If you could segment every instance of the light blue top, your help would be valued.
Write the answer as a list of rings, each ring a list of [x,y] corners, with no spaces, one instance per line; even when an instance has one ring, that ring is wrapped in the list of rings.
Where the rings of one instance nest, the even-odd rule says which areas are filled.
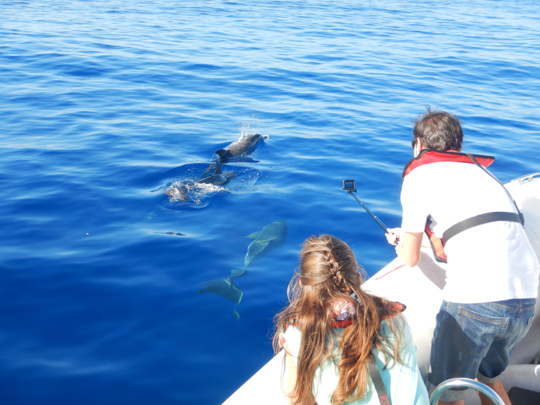
[[[374,348],[377,364],[390,399],[393,405],[429,405],[429,397],[417,365],[416,354],[416,348],[413,344],[409,329],[405,325],[403,343],[400,353],[403,364],[398,363],[390,364],[388,369],[384,369],[384,355]],[[339,360],[339,354],[336,363],[331,359],[316,369],[314,380],[313,393],[319,405],[331,405],[330,398],[336,387],[339,379],[339,372],[336,364]],[[283,335],[294,358],[297,359],[300,347],[301,333],[298,328],[291,326]],[[370,385],[363,398],[357,401],[346,403],[352,405],[381,405],[373,385],[370,381]],[[383,321],[383,333],[392,337],[391,331]]]

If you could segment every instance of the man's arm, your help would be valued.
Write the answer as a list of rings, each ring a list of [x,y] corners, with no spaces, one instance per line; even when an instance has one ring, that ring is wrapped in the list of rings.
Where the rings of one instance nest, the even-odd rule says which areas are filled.
[[[422,245],[423,233],[414,233],[404,232],[400,238],[400,242],[396,248],[396,252],[398,255],[407,266],[412,267],[416,266],[420,261],[420,249]]]

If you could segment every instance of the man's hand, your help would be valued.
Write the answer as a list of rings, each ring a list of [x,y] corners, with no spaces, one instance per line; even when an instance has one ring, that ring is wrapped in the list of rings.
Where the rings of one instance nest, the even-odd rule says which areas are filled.
[[[389,244],[396,246],[397,246],[402,238],[402,236],[401,238],[402,232],[401,228],[391,228],[387,229],[388,233],[385,234],[386,237]]]

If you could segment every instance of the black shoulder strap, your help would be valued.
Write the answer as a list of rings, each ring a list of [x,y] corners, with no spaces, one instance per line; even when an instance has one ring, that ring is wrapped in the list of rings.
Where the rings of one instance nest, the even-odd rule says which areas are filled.
[[[518,213],[508,212],[492,212],[483,214],[470,218],[464,220],[452,226],[444,232],[442,240],[443,246],[447,243],[450,238],[466,230],[476,226],[492,222],[500,221],[515,222],[525,225],[524,217],[514,200],[504,185],[491,173],[477,161],[473,154],[467,153],[467,155],[472,161],[492,178],[499,183],[506,192],[514,204],[514,205]]]
[[[369,368],[370,374],[378,396],[381,405],[391,405],[391,401],[387,393],[386,387],[385,387],[379,370],[377,366],[376,360],[372,352],[369,358]]]
[[[500,221],[515,222],[523,224],[522,220],[522,216],[518,214],[510,212],[490,212],[469,218],[458,223],[454,225],[448,229],[444,232],[442,240],[445,246],[449,239],[458,234],[468,229],[481,225],[492,222]]]
[[[515,201],[504,185],[490,172],[478,162],[474,156],[473,154],[467,153],[467,156],[471,158],[478,167],[479,167],[491,177],[501,185],[508,195],[514,204],[520,219],[521,224],[524,226],[525,222],[523,214],[522,214],[517,205]]]

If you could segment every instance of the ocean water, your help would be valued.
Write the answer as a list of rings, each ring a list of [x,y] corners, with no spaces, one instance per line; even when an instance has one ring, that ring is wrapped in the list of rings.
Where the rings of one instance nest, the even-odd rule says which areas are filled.
[[[197,1],[1,0],[0,26],[0,404],[220,404],[271,357],[272,317],[285,305],[287,285],[295,269],[301,242],[312,234],[330,233],[348,242],[369,275],[376,272],[395,256],[381,229],[341,187],[342,179],[356,178],[359,197],[390,227],[399,226],[401,170],[411,156],[411,126],[428,104],[460,116],[465,132],[464,151],[497,156],[490,170],[503,181],[540,170],[540,16],[540,6],[533,0],[426,1],[312,0]],[[232,279],[236,289],[244,294],[239,305],[213,293],[198,294],[199,283],[227,279],[233,270],[243,270],[250,239],[245,237],[282,218],[287,222],[286,237],[247,266],[245,275]],[[242,136],[257,133],[268,136],[247,162],[225,163],[224,171],[236,174],[225,186],[208,187],[195,181],[212,172],[211,155]],[[163,193],[178,183],[194,185],[183,200]]]

